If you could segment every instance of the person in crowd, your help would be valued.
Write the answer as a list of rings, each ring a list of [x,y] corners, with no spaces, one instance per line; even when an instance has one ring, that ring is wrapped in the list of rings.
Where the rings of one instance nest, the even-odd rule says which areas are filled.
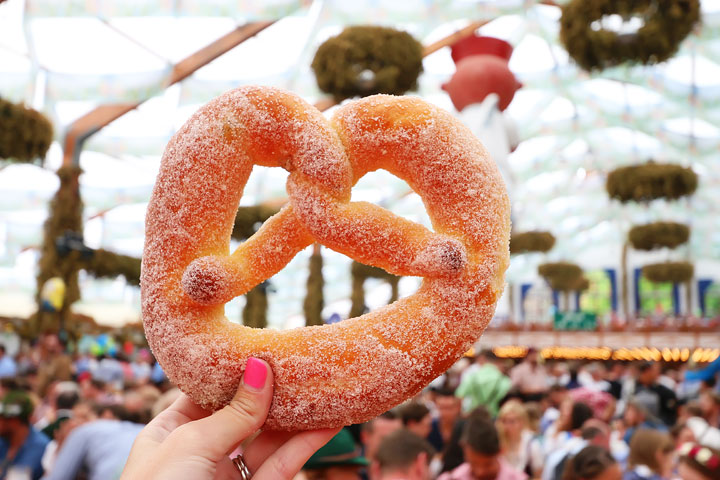
[[[608,393],[610,393],[616,400],[620,400],[622,397],[622,388],[626,372],[625,365],[619,361],[613,361],[608,367],[605,379],[609,385]]]
[[[628,468],[623,476],[623,480],[660,480],[669,479],[672,473],[674,445],[673,441],[669,434],[657,430],[639,429],[633,436],[630,442],[630,451],[628,461]]]
[[[465,460],[461,443],[462,436],[467,422],[474,419],[489,422],[493,421],[489,412],[484,406],[479,406],[469,413],[465,419],[461,419],[456,423],[455,428],[450,439],[446,443],[441,455],[441,467],[440,472],[449,472],[460,466]]]
[[[547,365],[549,383],[549,387],[558,386],[565,387],[569,380],[569,370],[567,364],[563,362],[559,361],[553,361]]]
[[[500,442],[497,430],[492,422],[479,418],[472,418],[467,421],[461,439],[461,443],[464,455],[465,462],[452,471],[441,474],[438,480],[524,480],[528,478],[524,472],[517,470],[502,457]]]
[[[461,405],[461,400],[456,395],[453,389],[446,387],[442,387],[434,390],[432,398],[436,411],[436,417],[432,419],[431,430],[427,438],[433,448],[438,452],[444,451],[446,446],[452,437],[454,430],[462,430]]]
[[[616,399],[608,392],[586,387],[580,387],[574,389],[569,392],[570,397],[576,402],[581,402],[586,404],[592,408],[595,417],[606,422],[610,422],[614,416],[616,407]]]
[[[709,425],[716,428],[720,427],[720,393],[712,390],[708,390],[701,393],[699,397],[699,404],[702,411],[702,415]]]
[[[0,344],[0,378],[11,378],[16,376],[18,370],[17,365],[13,357],[7,354],[6,347],[2,344]]]
[[[138,351],[133,362],[131,364],[134,379],[136,383],[141,384],[149,383],[152,373],[152,356],[150,352],[146,347]]]
[[[549,385],[549,379],[545,367],[539,363],[540,355],[536,349],[530,347],[524,360],[510,371],[510,377],[513,388],[517,389],[525,401],[540,401],[547,390]]]
[[[686,422],[677,422],[669,431],[675,445],[676,449],[686,443],[695,442],[695,437],[693,431],[688,426]]]
[[[35,480],[39,479],[43,474],[42,457],[49,442],[48,437],[31,426],[29,422],[34,408],[30,395],[26,392],[18,390],[13,390],[4,395],[0,404],[0,478],[7,478],[11,471],[25,472],[28,478]]]
[[[47,476],[48,480],[74,479],[82,472],[91,480],[117,478],[127,459],[133,442],[144,426],[141,422],[148,420],[150,406],[138,409],[134,398],[129,394],[124,405],[107,405],[99,409],[99,419],[79,426],[70,432],[59,450],[52,469]]]
[[[681,402],[678,404],[677,415],[677,423],[682,423],[686,422],[689,418],[694,417],[703,417],[703,412],[699,402],[695,400],[685,402]]]
[[[73,366],[71,357],[65,351],[65,347],[56,333],[46,333],[39,339],[39,346],[36,363],[37,367],[37,392],[41,397],[45,396],[48,386],[55,381],[68,381],[72,379]]]
[[[581,387],[580,380],[580,364],[574,361],[569,363],[568,372],[569,377],[568,381],[565,385],[568,390],[572,390]]]
[[[645,405],[631,400],[626,407],[623,416],[623,421],[625,429],[623,439],[629,445],[632,437],[636,430],[641,429],[647,429],[666,430],[665,424],[649,413]]]
[[[376,480],[431,480],[430,463],[435,453],[431,445],[425,440],[407,429],[400,429],[388,435],[381,442],[376,457],[371,466],[371,479]]]
[[[542,470],[542,480],[558,480],[561,478],[565,462],[573,455],[586,446],[591,445],[597,445],[609,450],[610,438],[610,429],[608,425],[599,420],[587,416],[588,411],[583,408],[578,406],[576,408],[574,423],[571,427],[578,427],[572,430],[572,436],[564,443],[553,449],[546,450],[547,454]]]
[[[543,411],[542,406],[540,402],[526,402],[524,405],[527,414],[528,420],[528,428],[533,435],[540,435],[540,421],[542,417]]]
[[[580,373],[578,379],[580,386],[590,390],[606,392],[610,391],[610,384],[606,379],[607,371],[604,365],[599,362],[592,362],[583,368]]]
[[[361,469],[368,466],[370,462],[362,454],[359,447],[355,443],[351,433],[346,429],[341,429],[332,439],[309,458],[302,468],[305,480],[357,480],[361,478],[360,473]],[[378,449],[379,456],[382,450]],[[373,476],[373,480],[377,478]]]
[[[100,356],[100,357],[97,369],[93,374],[93,378],[97,379],[103,382],[107,385],[111,385],[113,388],[118,389],[122,387],[125,378],[125,374],[121,363],[117,358],[104,354]]]
[[[74,382],[70,381],[52,382],[49,386],[46,395],[35,408],[33,416],[33,425],[51,438],[53,433],[53,425],[58,421],[69,416],[71,410],[74,405],[80,398],[78,385]]]
[[[676,418],[677,400],[675,393],[666,387],[658,383],[658,378],[660,375],[660,364],[656,362],[642,362],[637,369],[638,373],[632,398],[635,403],[641,405],[654,417],[659,419],[667,426],[672,426],[675,422]]]
[[[582,402],[576,402],[568,396],[563,402],[560,409],[560,415],[557,421],[549,427],[545,434],[544,443],[544,449],[547,454],[564,448],[565,443],[578,436],[583,424],[588,420],[593,418],[593,410],[586,404]]]
[[[455,394],[462,399],[463,411],[468,412],[481,405],[487,408],[493,416],[497,416],[500,401],[505,397],[512,385],[510,378],[503,374],[497,364],[499,358],[490,350],[480,351],[473,366],[469,367],[469,371],[463,376]]]
[[[402,406],[398,412],[401,420],[405,428],[421,438],[426,439],[431,432],[432,422],[430,411],[424,404],[417,402],[411,402]]]
[[[62,423],[72,418],[72,411],[76,404],[79,403],[80,399],[77,389],[66,389],[57,394],[54,403],[51,418],[52,420],[42,431],[45,435],[52,439],[55,433]]]
[[[569,459],[564,466],[561,480],[622,480],[622,471],[619,464],[607,449],[596,445],[590,445],[585,447]]]
[[[679,477],[683,480],[720,480],[720,450],[710,448],[691,442],[682,445],[678,452],[679,456],[678,471]]]
[[[567,395],[567,390],[565,386],[558,384],[551,386],[541,402],[541,404],[544,408],[544,411],[540,420],[540,432],[544,434],[551,425],[557,421],[560,415],[560,408]]]
[[[525,471],[531,468],[530,442],[533,438],[533,434],[529,429],[528,415],[523,404],[516,400],[510,400],[503,405],[500,409],[496,423],[500,441],[502,455],[505,460],[516,469],[520,471]]]
[[[80,402],[78,395],[70,390],[59,395],[56,402],[58,406],[57,417],[56,422],[47,427],[51,429],[47,436],[52,439],[46,449],[42,459],[43,468],[46,472],[50,472],[53,468],[59,451],[68,435],[74,428],[97,418],[95,411],[90,404],[84,402]]]
[[[720,429],[714,427],[709,424],[706,419],[699,416],[694,416],[687,419],[685,423],[688,429],[692,431],[694,439],[694,441],[702,445],[713,448],[720,449]]]
[[[364,457],[371,462],[375,459],[375,455],[380,443],[384,437],[396,430],[402,428],[402,420],[392,411],[388,411],[370,420],[362,425],[360,436]]]

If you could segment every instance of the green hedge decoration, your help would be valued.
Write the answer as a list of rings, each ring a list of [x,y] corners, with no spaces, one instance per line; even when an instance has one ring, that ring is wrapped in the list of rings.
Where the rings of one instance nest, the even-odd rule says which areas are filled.
[[[649,280],[656,283],[663,283],[667,282],[676,283],[682,283],[692,280],[694,273],[694,265],[688,262],[668,262],[662,263],[647,265],[642,268],[643,276]]]
[[[303,306],[304,313],[307,326],[324,324],[322,313],[324,302],[323,290],[324,280],[322,272],[323,262],[322,255],[318,248],[311,256],[309,262],[309,275],[307,281],[307,291]]]
[[[72,323],[71,314],[71,305],[80,298],[78,282],[78,276],[80,252],[73,252],[61,257],[57,253],[55,240],[67,231],[82,232],[82,215],[83,207],[79,192],[78,184],[81,171],[78,166],[63,166],[57,171],[60,181],[60,185],[54,197],[50,203],[48,217],[44,225],[44,235],[41,248],[37,281],[37,289],[36,298],[38,305],[38,314],[33,319],[32,330],[36,333],[49,329],[57,330],[62,321],[68,329]],[[48,312],[40,310],[40,293],[45,282],[52,277],[61,277],[67,286],[62,308],[57,312]]]
[[[99,249],[94,251],[93,255],[86,260],[81,259],[79,266],[93,276],[100,278],[113,278],[120,275],[124,276],[127,282],[132,285],[139,285],[140,279],[141,259],[125,255],[114,253],[103,249]]]
[[[666,61],[676,53],[681,43],[691,31],[700,18],[700,0],[572,0],[562,7],[562,15],[560,21],[560,39],[569,54],[579,66],[588,71],[598,70],[626,63],[654,64]],[[625,19],[635,16],[642,17],[644,24],[637,32],[626,34],[598,28],[597,23],[602,17],[614,14],[620,15]]]
[[[631,227],[628,237],[633,248],[640,250],[652,250],[664,247],[672,249],[687,242],[689,238],[690,232],[688,226],[679,223],[671,222],[656,222],[648,224]]]
[[[379,267],[370,266],[354,261],[353,262],[351,268],[352,281],[351,306],[349,317],[352,318],[362,315],[366,307],[365,302],[364,283],[367,278],[378,278],[387,281],[391,287],[391,296],[388,303],[391,303],[397,300],[399,296],[398,286],[400,277],[389,273]]]
[[[332,95],[338,101],[348,98],[382,93],[400,95],[417,87],[417,80],[422,70],[423,46],[408,33],[390,28],[374,26],[352,26],[344,29],[342,33],[325,41],[318,49],[312,62],[312,67],[321,90]]]
[[[510,254],[517,254],[533,252],[546,252],[552,249],[555,243],[555,238],[550,232],[540,231],[529,231],[531,232],[515,233],[511,233],[510,246]]]
[[[610,172],[607,178],[606,187],[609,196],[622,202],[634,201],[639,202],[648,201],[660,198],[675,199],[695,193],[698,183],[698,176],[692,169],[678,165],[649,162],[649,163],[618,168]]]
[[[547,263],[539,265],[538,269],[538,273],[547,280],[553,290],[564,291],[574,291],[586,289],[589,285],[583,275],[583,271],[578,265],[567,262],[557,262],[555,263]]]
[[[44,158],[53,139],[53,126],[45,115],[33,109],[28,108],[21,104],[16,104],[0,98],[0,159],[6,159],[17,162],[31,162],[35,160]]]

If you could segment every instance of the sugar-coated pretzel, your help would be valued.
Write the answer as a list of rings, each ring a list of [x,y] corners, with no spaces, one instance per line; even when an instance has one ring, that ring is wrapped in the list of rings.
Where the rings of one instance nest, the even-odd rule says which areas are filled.
[[[479,141],[451,115],[414,97],[373,96],[340,107],[329,123],[318,110],[288,92],[266,87],[245,87],[228,92],[198,110],[168,143],[148,209],[142,275],[143,319],[148,343],[169,377],[198,404],[215,410],[231,400],[249,355],[268,360],[275,374],[275,393],[265,429],[291,430],[330,427],[365,421],[412,396],[459,358],[476,340],[490,320],[502,289],[509,256],[509,204],[501,176]],[[371,313],[336,324],[282,331],[253,329],[229,322],[224,316],[224,302],[277,273],[295,254],[316,240],[361,262],[381,267],[393,273],[426,277],[417,293]],[[242,191],[254,164],[286,168],[290,172],[287,187],[291,202],[230,255],[229,238]],[[424,199],[435,233],[365,202],[350,202],[350,189],[365,173],[382,168],[405,180]]]

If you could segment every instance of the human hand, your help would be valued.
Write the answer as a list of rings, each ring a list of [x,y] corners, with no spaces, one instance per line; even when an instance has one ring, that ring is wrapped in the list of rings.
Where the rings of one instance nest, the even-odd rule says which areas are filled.
[[[192,403],[184,394],[144,428],[135,441],[123,473],[121,480],[142,479],[167,480],[181,478],[204,480],[209,479],[241,479],[240,474],[228,456],[239,444],[257,432],[264,423],[271,403],[273,388],[272,371],[267,363],[258,359],[250,358],[236,395],[228,406],[212,414]],[[340,429],[326,429],[306,432],[262,432],[244,448],[243,457],[255,480],[291,480],[312,454],[330,440]]]

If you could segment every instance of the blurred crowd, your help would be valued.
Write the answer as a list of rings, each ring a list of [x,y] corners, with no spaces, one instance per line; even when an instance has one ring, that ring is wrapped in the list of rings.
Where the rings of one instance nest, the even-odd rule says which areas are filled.
[[[532,348],[523,360],[498,359],[490,350],[462,359],[415,398],[363,424],[345,428],[311,458],[297,478],[307,480],[478,480],[653,479],[720,480],[720,391],[716,385],[720,360],[689,369],[685,363],[544,361]],[[135,437],[148,421],[172,403],[181,393],[169,382],[147,348],[130,345],[113,348],[68,348],[55,333],[46,333],[30,344],[0,341],[0,477],[15,480],[40,479],[118,479]]]

